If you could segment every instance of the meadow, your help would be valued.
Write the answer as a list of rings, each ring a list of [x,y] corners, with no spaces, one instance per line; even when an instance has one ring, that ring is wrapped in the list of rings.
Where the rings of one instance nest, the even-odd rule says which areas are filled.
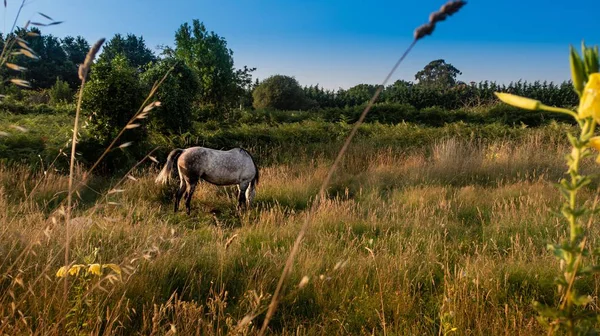
[[[365,83],[334,91],[312,86],[303,88],[293,76],[273,75],[260,81],[252,78],[253,67],[236,68],[227,41],[196,19],[177,28],[173,45],[155,54],[140,36],[115,34],[108,42],[104,37],[92,44],[83,37],[42,35],[40,28],[63,23],[39,12],[40,19],[1,35],[0,138],[0,335],[264,335],[379,335],[546,335],[545,320],[562,327],[571,335],[597,323],[598,273],[598,227],[592,225],[597,203],[596,167],[592,148],[600,149],[600,137],[593,137],[600,118],[599,48],[582,45],[582,57],[570,48],[571,81],[561,83],[465,83],[456,79],[461,72],[441,58],[430,62],[415,75],[416,83],[400,80],[387,83],[414,45],[467,3],[452,0],[430,14],[428,22],[413,30],[413,41],[380,86]],[[197,145],[220,149],[244,147],[256,158],[261,176],[252,208],[236,209],[236,188],[201,183],[193,197],[191,214],[173,211],[174,183],[162,186],[154,181],[170,150]]]
[[[117,264],[121,274],[106,268],[100,277],[86,273],[70,276],[68,301],[63,296],[63,280],[55,275],[63,263],[65,229],[62,204],[68,185],[68,176],[33,164],[7,163],[0,170],[0,251],[1,255],[0,333],[9,335],[96,334],[138,335],[197,334],[208,335],[255,334],[260,325],[294,240],[323,179],[350,126],[344,122],[303,121],[281,124],[257,123],[220,129],[199,122],[197,136],[178,139],[153,138],[153,145],[163,145],[156,164],[147,159],[133,171],[94,176],[75,198],[77,204],[70,224],[72,260],[80,264]],[[546,244],[563,239],[568,233],[556,208],[562,201],[554,184],[565,174],[564,155],[570,150],[564,132],[574,126],[555,122],[533,128],[497,124],[477,125],[459,122],[438,127],[410,124],[364,124],[328,188],[327,199],[320,203],[286,285],[283,298],[269,327],[272,334],[501,335],[544,335],[531,302],[558,303],[554,278],[560,273],[558,261],[546,250]],[[153,182],[171,145],[189,143],[219,144],[222,139],[247,143],[259,162],[261,177],[254,207],[245,213],[235,211],[235,189],[202,183],[195,194],[191,216],[172,212],[173,186],[165,188]],[[25,122],[37,118],[31,114],[7,122],[25,125],[27,132],[12,130],[10,135],[27,139],[50,137],[46,142],[60,144],[52,136],[69,126],[60,123],[60,113],[55,123]],[[598,294],[597,278],[587,278],[578,283],[582,291]],[[595,199],[597,185],[589,185],[582,192],[584,199]],[[590,225],[590,243],[594,245],[599,229]],[[581,170],[593,173],[596,168],[588,163]],[[75,180],[82,179],[83,168],[77,170]]]

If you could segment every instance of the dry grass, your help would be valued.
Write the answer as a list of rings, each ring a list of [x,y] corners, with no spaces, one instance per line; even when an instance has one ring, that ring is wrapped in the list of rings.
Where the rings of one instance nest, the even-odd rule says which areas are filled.
[[[277,334],[381,334],[384,315],[388,335],[439,334],[455,329],[458,334],[491,334],[530,335],[542,333],[531,307],[531,300],[555,301],[553,278],[559,266],[545,249],[545,244],[564,235],[562,222],[550,212],[560,201],[552,184],[565,171],[560,163],[564,148],[533,135],[520,142],[503,141],[487,144],[475,144],[451,139],[410,153],[388,150],[353,155],[341,163],[344,169],[333,179],[328,198],[316,209],[312,229],[305,236],[283,298],[270,327]],[[328,161],[299,158],[297,165],[277,165],[264,168],[255,210],[239,216],[234,209],[233,189],[202,184],[194,200],[192,216],[172,213],[169,195],[152,182],[156,171],[139,170],[132,173],[139,181],[126,180],[122,191],[96,201],[92,190],[82,195],[70,225],[73,262],[84,263],[97,251],[96,263],[117,263],[123,268],[122,282],[107,275],[86,280],[86,291],[76,286],[82,282],[70,280],[68,305],[62,299],[62,282],[54,274],[62,264],[64,227],[59,212],[52,212],[67,189],[68,178],[49,173],[28,200],[25,195],[43,176],[30,174],[25,168],[0,169],[0,251],[1,257],[0,334],[63,334],[67,331],[90,334],[167,334],[174,331],[185,334],[230,334],[238,325],[240,333],[255,334],[263,318],[278,277],[309,205],[327,171]],[[99,179],[89,185],[102,195],[111,184]],[[297,286],[305,275],[310,280],[301,289]],[[583,284],[596,291],[596,282]],[[585,191],[590,199],[595,189]],[[76,305],[78,313],[68,312]]]

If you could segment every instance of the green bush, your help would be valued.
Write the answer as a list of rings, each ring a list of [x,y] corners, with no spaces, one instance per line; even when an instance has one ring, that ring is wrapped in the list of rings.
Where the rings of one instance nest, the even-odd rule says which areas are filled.
[[[253,108],[260,109],[296,110],[306,108],[308,102],[303,90],[296,79],[292,77],[283,75],[275,75],[269,77],[261,82],[253,91]]]
[[[110,61],[100,60],[92,67],[90,78],[84,89],[83,106],[91,117],[89,123],[91,136],[96,139],[98,143],[105,145],[109,144],[134,115],[144,99],[142,87],[140,83],[137,69],[131,66],[123,55],[119,55]],[[122,142],[129,141],[141,141],[145,135],[145,130],[143,126],[125,132]]]
[[[152,111],[149,120],[149,124],[150,128],[163,134],[182,133],[191,130],[194,118],[193,103],[199,87],[197,78],[193,70],[182,62],[178,62],[172,58],[167,58],[152,64],[146,72],[141,77],[143,83],[147,91],[150,91],[154,83],[162,78],[170,68],[174,66],[173,70],[159,88],[156,94],[156,99],[162,103],[160,107]]]
[[[64,104],[72,102],[73,94],[70,87],[68,83],[57,78],[55,83],[49,90],[49,104],[54,105]]]
[[[136,113],[143,101],[145,93],[139,79],[138,70],[130,65],[125,56],[119,55],[111,60],[99,60],[92,68],[90,78],[84,89],[83,106],[89,117],[88,131],[90,136],[86,138],[82,138],[78,147],[82,154],[82,162],[94,162],[127,124]],[[103,161],[104,172],[109,172],[120,169],[125,169],[124,165],[129,163],[136,158],[144,155],[145,145],[144,141],[147,135],[147,131],[143,120],[139,120],[140,127],[126,130],[119,139],[118,144],[133,142],[133,145],[123,150],[115,148]]]

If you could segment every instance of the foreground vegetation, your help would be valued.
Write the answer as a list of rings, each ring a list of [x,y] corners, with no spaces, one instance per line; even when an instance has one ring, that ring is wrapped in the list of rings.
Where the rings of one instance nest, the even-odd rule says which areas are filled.
[[[535,319],[532,300],[550,304],[557,302],[553,280],[559,269],[545,248],[547,242],[560,240],[567,234],[558,214],[552,212],[561,201],[553,185],[565,172],[560,160],[569,146],[561,135],[564,125],[524,131],[520,136],[496,136],[487,140],[455,134],[407,147],[377,144],[377,137],[357,139],[329,191],[329,199],[320,206],[287,285],[298,287],[285,297],[270,328],[277,334],[367,334],[383,332],[405,335],[442,333],[531,335],[544,333]],[[226,334],[241,324],[245,333],[251,332],[260,322],[299,226],[337,148],[337,144],[319,144],[320,155],[263,148],[272,161],[263,164],[255,209],[240,215],[234,209],[234,189],[202,184],[194,200],[192,216],[171,213],[171,194],[153,183],[158,166],[143,166],[120,186],[113,185],[121,176],[94,179],[78,198],[79,204],[71,224],[74,263],[113,263],[121,266],[121,278],[106,270],[101,277],[80,274],[82,281],[70,281],[69,301],[63,302],[61,279],[54,275],[61,265],[62,241],[61,208],[57,206],[67,188],[67,178],[53,173],[32,173],[27,167],[3,167],[0,173],[1,240],[2,263],[1,332],[7,334],[62,334],[64,324],[74,333],[163,334],[176,330],[180,334]],[[582,290],[597,293],[596,279],[582,282]],[[416,128],[401,134],[415,139],[428,130]],[[593,199],[595,184],[583,190],[586,199]],[[591,226],[591,245],[598,232]],[[583,171],[593,172],[596,167],[584,166]]]

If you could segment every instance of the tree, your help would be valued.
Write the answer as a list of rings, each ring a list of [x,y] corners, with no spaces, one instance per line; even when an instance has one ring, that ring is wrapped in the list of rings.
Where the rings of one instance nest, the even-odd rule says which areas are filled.
[[[21,55],[19,63],[28,70],[23,73],[23,77],[30,82],[32,87],[37,88],[48,88],[55,84],[57,76],[61,79],[67,79],[70,77],[77,76],[77,68],[73,63],[68,61],[66,52],[62,47],[60,40],[56,37],[49,35],[41,36],[41,31],[34,27],[27,31],[37,34],[37,36],[31,36],[27,35],[25,38],[31,48],[39,58],[34,59]],[[21,32],[17,30],[17,35]]]
[[[65,36],[61,41],[62,47],[65,52],[67,56],[69,61],[78,66],[83,63],[88,52],[90,48],[90,46],[87,40],[81,36],[74,37],[70,36]]]
[[[87,40],[81,36],[74,37],[68,36],[61,40],[61,46],[65,53],[67,58],[66,61],[68,72],[62,73],[62,79],[66,81],[72,89],[77,88],[80,83],[80,80],[77,74],[78,66],[83,63],[90,48],[90,46]]]
[[[175,35],[175,50],[166,49],[166,54],[173,55],[193,69],[199,80],[199,92],[198,101],[201,105],[213,107],[219,110],[224,108],[226,109],[238,104],[245,90],[251,82],[251,73],[256,68],[245,68],[237,70],[234,68],[233,51],[227,47],[226,40],[215,33],[206,29],[205,25],[197,20],[193,20],[191,27],[187,22],[179,27]]]
[[[462,74],[459,70],[452,65],[446,62],[442,59],[431,61],[431,62],[424,67],[424,69],[416,73],[415,78],[420,85],[437,89],[446,89],[456,85],[456,76]]]
[[[253,106],[258,109],[261,108],[269,108],[281,110],[296,110],[304,108],[307,102],[306,97],[302,88],[294,77],[282,75],[274,75],[262,81],[253,91]]]
[[[359,84],[350,88],[344,92],[344,98],[349,106],[353,106],[362,104],[368,102],[372,97],[376,91],[378,86],[370,84]]]
[[[110,61],[120,54],[124,55],[129,61],[130,65],[140,70],[145,66],[150,63],[157,60],[157,58],[151,50],[146,46],[143,36],[139,37],[133,34],[127,34],[126,38],[120,34],[116,34],[104,47],[99,59]]]
[[[127,123],[137,110],[142,102],[144,93],[141,86],[137,69],[132,66],[124,55],[120,54],[115,56],[112,60],[106,58],[100,59],[93,65],[89,80],[84,88],[83,105],[90,115],[89,129],[91,134],[98,144],[105,146],[116,137],[118,133]],[[121,142],[141,140],[145,134],[143,126],[126,131]]]
[[[198,90],[198,81],[194,72],[186,64],[171,57],[167,57],[152,64],[141,76],[142,81],[148,92],[154,83],[162,78],[171,67],[175,67],[159,88],[156,94],[156,98],[161,102],[161,106],[152,112],[150,118],[150,127],[157,131],[164,134],[177,133],[182,133],[191,129],[193,118],[193,102]]]

